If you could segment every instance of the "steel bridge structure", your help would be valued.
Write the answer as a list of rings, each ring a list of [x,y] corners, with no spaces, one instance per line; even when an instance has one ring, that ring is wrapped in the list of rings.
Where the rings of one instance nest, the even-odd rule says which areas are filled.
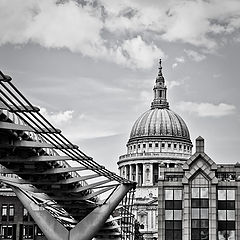
[[[102,239],[134,239],[134,224],[131,209],[134,191],[136,184],[117,175],[95,161],[80,150],[78,146],[73,144],[40,113],[40,109],[32,105],[28,99],[13,84],[10,76],[3,74],[0,70],[0,166],[0,181],[11,188],[48,240],[79,240]]]

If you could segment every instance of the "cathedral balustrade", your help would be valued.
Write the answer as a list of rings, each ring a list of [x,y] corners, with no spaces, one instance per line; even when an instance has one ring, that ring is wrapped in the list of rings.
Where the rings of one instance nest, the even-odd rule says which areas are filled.
[[[142,153],[132,153],[123,155],[119,157],[119,161],[127,160],[129,159],[140,158],[138,157],[145,158],[149,158],[149,157],[153,158],[157,158],[161,157],[168,158],[175,157],[183,159],[187,159],[189,157],[189,153],[180,153],[164,152],[158,153],[160,152],[144,152]]]

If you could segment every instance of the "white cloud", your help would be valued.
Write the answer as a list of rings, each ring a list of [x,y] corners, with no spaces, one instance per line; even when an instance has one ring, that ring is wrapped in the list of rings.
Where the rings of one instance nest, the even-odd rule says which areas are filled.
[[[205,48],[209,50],[216,49],[220,38],[230,34],[236,33],[240,27],[240,4],[239,0],[231,0],[191,1],[185,0],[179,1],[175,0],[167,1],[152,0],[145,2],[146,1],[132,0],[112,1],[108,0],[84,1],[84,4],[80,4],[73,0],[66,1],[48,0],[37,1],[33,0],[11,0],[11,2],[4,0],[0,0],[0,46],[7,43],[18,44],[25,44],[31,42],[36,43],[48,48],[66,48],[74,52],[78,52],[85,56],[114,62],[132,68],[151,68],[156,57],[163,57],[163,53],[160,47],[161,40],[172,42],[182,42]],[[197,61],[201,61],[204,55],[200,57],[195,55],[191,57]],[[174,63],[173,67],[178,66]]]
[[[175,60],[176,62],[172,64],[172,68],[174,69],[175,68],[180,64],[178,63],[184,63],[185,61],[184,57],[182,56],[180,57],[176,57]]]
[[[185,83],[183,82],[185,81],[176,81],[172,80],[174,81],[168,81],[167,84],[168,89],[173,89],[171,88],[179,86]]]
[[[189,58],[197,62],[203,61],[206,57],[206,56],[197,52],[192,50],[188,50],[184,49],[184,52],[187,54]]]
[[[182,111],[188,112],[192,114],[196,114],[197,116],[204,117],[221,117],[233,114],[235,113],[236,107],[233,105],[222,103],[216,104],[208,103],[204,103],[186,102],[182,102],[176,107]]]
[[[121,48],[122,55],[124,56],[128,59],[127,61],[121,56],[118,61],[125,61],[125,64],[129,65],[131,68],[131,66],[135,66],[139,68],[144,68],[144,69],[152,67],[156,59],[157,59],[164,56],[164,54],[156,45],[152,44],[148,44],[144,42],[141,36],[136,36],[138,37],[128,40],[124,41]]]
[[[58,113],[49,112],[46,108],[42,108],[41,106],[40,110],[41,114],[54,126],[58,127],[63,125],[71,120],[73,116],[73,111],[69,110],[62,112],[64,111],[56,112]]]

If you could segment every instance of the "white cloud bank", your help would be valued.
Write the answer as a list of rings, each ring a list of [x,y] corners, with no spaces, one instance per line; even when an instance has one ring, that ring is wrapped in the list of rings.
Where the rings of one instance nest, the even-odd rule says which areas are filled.
[[[0,45],[8,43],[17,44],[36,43],[47,48],[66,48],[74,52],[79,52],[84,56],[111,61],[132,68],[151,68],[155,59],[161,57],[165,57],[160,45],[161,41],[188,43],[198,47],[202,47],[211,51],[219,46],[218,40],[231,34],[237,33],[240,27],[240,0],[212,0],[206,1],[200,0],[196,1],[182,0],[183,1],[173,0],[168,1],[160,0],[151,0],[147,1],[133,0],[111,1],[113,0],[98,0],[78,1],[71,0],[67,1],[47,0],[36,1],[34,0],[0,0]],[[201,57],[189,53],[190,56],[197,61],[201,61]]]
[[[73,111],[69,110],[63,112],[63,111],[58,112],[56,113],[50,112],[45,108],[40,108],[40,112],[54,127],[58,127],[70,122],[69,121],[73,118]]]
[[[184,51],[190,59],[191,59],[197,62],[203,61],[206,57],[206,56],[197,52],[192,50],[188,50],[184,49]]]
[[[177,107],[179,110],[183,111],[188,112],[191,114],[195,114],[200,117],[221,117],[233,114],[235,113],[236,107],[233,105],[231,105],[223,103],[218,104],[206,103],[185,102],[181,102]]]

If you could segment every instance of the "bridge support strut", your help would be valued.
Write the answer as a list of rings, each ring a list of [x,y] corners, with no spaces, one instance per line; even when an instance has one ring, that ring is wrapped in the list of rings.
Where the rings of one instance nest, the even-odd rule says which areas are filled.
[[[34,220],[35,222],[42,231],[48,240],[91,240],[101,228],[104,224],[113,211],[118,205],[122,200],[130,189],[132,189],[132,184],[121,184],[113,193],[109,198],[106,203],[102,205],[97,207],[90,213],[72,229],[69,231],[59,222],[46,210],[37,204],[23,192],[20,188],[12,187],[12,188],[16,195],[22,203]]]

